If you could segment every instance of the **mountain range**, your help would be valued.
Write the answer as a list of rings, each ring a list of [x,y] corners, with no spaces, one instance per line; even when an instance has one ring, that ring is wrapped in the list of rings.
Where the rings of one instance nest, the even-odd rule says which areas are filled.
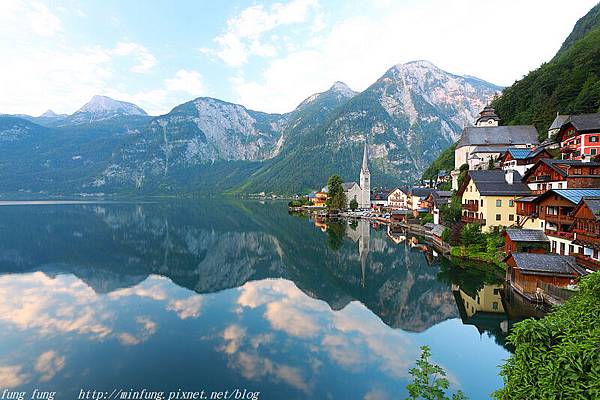
[[[456,140],[464,126],[470,124],[481,108],[503,88],[473,77],[451,74],[426,61],[416,61],[394,66],[364,91],[357,93],[341,82],[336,82],[326,91],[309,96],[292,112],[277,114],[249,110],[243,106],[211,98],[201,97],[177,106],[165,115],[152,117],[136,105],[97,95],[72,115],[59,115],[50,110],[37,117],[22,115],[0,115],[0,180],[3,184],[2,193],[75,194],[85,193],[126,194],[186,194],[271,192],[289,194],[322,187],[330,174],[339,174],[347,181],[356,180],[365,140],[368,146],[373,185],[392,186],[413,182],[436,156]]]

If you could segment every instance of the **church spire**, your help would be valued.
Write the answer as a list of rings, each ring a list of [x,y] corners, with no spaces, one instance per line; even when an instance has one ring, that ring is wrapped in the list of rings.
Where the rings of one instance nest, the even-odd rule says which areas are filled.
[[[363,158],[361,170],[364,171],[368,171],[368,159],[367,146],[367,142],[365,141],[363,156]]]

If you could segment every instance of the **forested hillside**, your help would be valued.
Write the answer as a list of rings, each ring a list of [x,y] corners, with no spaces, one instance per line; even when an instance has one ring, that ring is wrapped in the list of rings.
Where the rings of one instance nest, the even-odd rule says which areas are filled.
[[[535,124],[541,140],[547,136],[547,130],[557,113],[564,114],[587,113],[597,112],[600,107],[600,3],[579,20],[559,51],[554,58],[504,90],[501,96],[492,103],[505,125],[524,124]]]

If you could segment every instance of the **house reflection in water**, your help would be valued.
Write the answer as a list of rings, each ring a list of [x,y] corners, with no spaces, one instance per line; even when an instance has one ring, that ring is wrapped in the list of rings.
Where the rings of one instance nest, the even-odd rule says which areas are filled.
[[[482,335],[485,331],[496,332],[500,332],[505,335],[508,333],[509,325],[509,321],[502,300],[503,285],[499,284],[486,284],[474,293],[469,293],[458,285],[453,283],[452,288],[463,324],[474,325]]]

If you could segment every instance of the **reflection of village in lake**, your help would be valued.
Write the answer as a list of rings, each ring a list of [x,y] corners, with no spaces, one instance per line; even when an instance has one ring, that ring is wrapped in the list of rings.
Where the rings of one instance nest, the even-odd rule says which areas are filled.
[[[370,271],[369,260],[369,254],[371,243],[378,246],[379,251],[383,251],[386,247],[382,244],[383,236],[379,232],[385,232],[385,239],[395,245],[403,245],[406,251],[406,257],[424,259],[427,265],[453,269],[454,277],[450,283],[459,316],[464,324],[474,326],[480,334],[487,333],[494,336],[500,344],[505,345],[504,338],[508,335],[513,323],[529,317],[541,318],[548,309],[528,301],[521,296],[516,295],[510,286],[503,282],[503,274],[499,271],[492,271],[497,267],[491,266],[471,265],[463,268],[474,268],[465,276],[460,276],[462,268],[451,261],[440,256],[433,246],[401,228],[393,228],[389,225],[362,219],[349,222],[343,221],[329,222],[325,219],[317,217],[313,220],[316,227],[327,234],[330,225],[339,224],[346,227],[342,230],[356,244],[361,266],[361,281],[364,285],[366,274]],[[480,270],[487,269],[487,274]]]
[[[160,389],[192,388],[217,382],[224,386],[243,386],[263,391],[265,398],[319,398],[325,392],[332,398],[352,398],[387,392],[387,398],[403,397],[411,369],[422,345],[430,345],[435,358],[451,374],[471,398],[484,398],[501,385],[497,367],[511,349],[503,343],[513,321],[532,314],[525,303],[514,306],[501,291],[503,280],[488,269],[475,266],[462,268],[437,255],[428,245],[403,232],[391,232],[386,224],[370,224],[366,221],[328,222],[300,215],[290,216],[285,203],[233,202],[207,200],[202,203],[43,205],[0,207],[0,288],[5,295],[0,301],[0,371],[11,372],[13,387],[28,390],[45,385],[75,398],[74,387],[87,386],[112,390],[114,385],[152,387],[160,375]],[[39,359],[50,359],[57,370],[50,373],[34,370]]]

